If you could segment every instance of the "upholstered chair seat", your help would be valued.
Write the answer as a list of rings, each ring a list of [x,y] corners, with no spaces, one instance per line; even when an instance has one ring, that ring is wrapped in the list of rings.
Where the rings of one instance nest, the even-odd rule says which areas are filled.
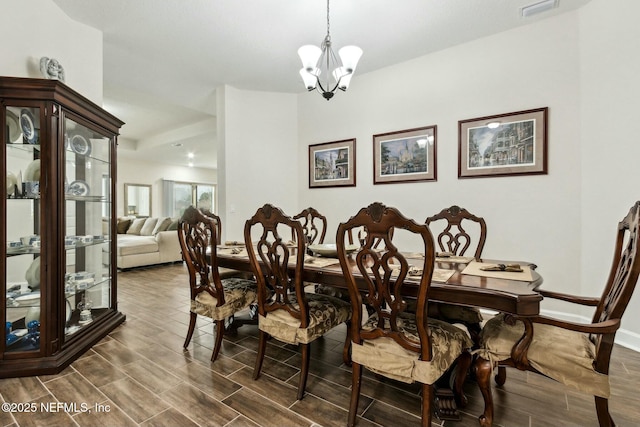
[[[218,306],[218,299],[207,292],[201,292],[196,295],[195,299],[191,300],[191,312],[217,320],[223,320],[233,315],[248,306],[257,302],[257,286],[255,281],[234,277],[221,280],[224,291],[224,304]]]
[[[453,364],[464,350],[471,348],[472,344],[471,340],[465,331],[449,323],[435,319],[428,319],[428,333],[431,341],[432,351],[432,361],[421,361],[419,353],[404,348],[391,338],[383,337],[373,340],[366,340],[362,345],[352,344],[352,361],[366,366],[370,370],[393,379],[408,383],[419,382],[427,384],[434,384]],[[406,312],[401,314],[398,324],[398,328],[407,341],[420,342],[417,330],[415,315]],[[361,328],[365,331],[373,331],[378,323],[378,315],[374,313]]]
[[[589,338],[589,334],[573,331],[550,325],[534,323],[533,338],[528,350],[527,357],[530,365],[539,372],[564,384],[585,393],[606,398],[610,396],[609,380],[607,375],[595,371],[594,366],[596,358],[596,346]],[[480,345],[479,355],[488,361],[499,362],[511,358],[511,350],[524,334],[524,324],[517,320],[514,325],[506,323],[504,314],[500,314],[486,322],[480,335]]]
[[[484,321],[483,316],[477,308],[445,303],[429,304],[429,315],[453,323],[459,322],[466,325],[473,324],[479,324]]]
[[[283,309],[277,310],[267,313],[267,316],[259,316],[259,329],[280,340],[290,344],[309,343],[322,336],[329,330],[349,320],[351,315],[351,308],[350,304],[338,298],[317,294],[309,293],[305,295],[309,306],[309,325],[305,328],[300,328],[300,322]],[[298,302],[294,300],[291,304],[295,310],[299,310]]]

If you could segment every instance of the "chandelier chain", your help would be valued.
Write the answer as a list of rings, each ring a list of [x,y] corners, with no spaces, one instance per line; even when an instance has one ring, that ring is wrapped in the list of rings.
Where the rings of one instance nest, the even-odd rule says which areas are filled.
[[[330,34],[330,12],[329,5],[330,1],[328,0],[327,1],[327,36],[331,35]]]

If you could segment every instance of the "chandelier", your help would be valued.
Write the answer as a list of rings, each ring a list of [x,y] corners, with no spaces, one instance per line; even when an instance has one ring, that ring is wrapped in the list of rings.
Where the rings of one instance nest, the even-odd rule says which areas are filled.
[[[313,45],[305,45],[299,48],[298,53],[302,62],[303,67],[300,71],[304,84],[308,91],[317,89],[326,100],[330,100],[337,89],[346,91],[357,64],[362,54],[362,49],[356,46],[344,46],[338,52],[341,62],[337,58],[332,49],[332,45],[330,33],[329,0],[327,0],[327,33],[320,47]]]

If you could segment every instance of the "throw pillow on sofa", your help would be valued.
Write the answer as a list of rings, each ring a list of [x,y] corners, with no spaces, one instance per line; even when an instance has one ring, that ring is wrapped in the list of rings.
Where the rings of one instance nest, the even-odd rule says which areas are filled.
[[[133,220],[129,219],[119,218],[117,222],[117,233],[120,234],[126,234]]]
[[[178,228],[179,219],[174,219],[170,224],[167,229],[167,231],[176,231]]]
[[[153,235],[153,231],[158,221],[158,218],[147,218],[144,223],[140,231],[140,235],[145,236],[149,236]]]
[[[136,235],[140,235],[140,232],[147,218],[138,218],[134,219],[126,233],[127,234]]]
[[[167,230],[172,221],[170,217],[165,217],[163,218],[159,218],[153,231],[152,234],[155,235],[159,232]]]

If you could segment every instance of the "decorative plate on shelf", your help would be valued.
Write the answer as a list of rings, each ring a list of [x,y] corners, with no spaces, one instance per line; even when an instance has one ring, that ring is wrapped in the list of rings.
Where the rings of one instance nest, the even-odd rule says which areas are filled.
[[[40,170],[41,166],[40,163],[40,159],[36,159],[31,162],[27,167],[24,173],[23,181],[40,181]]]
[[[33,114],[27,109],[22,109],[20,115],[20,124],[23,134],[25,140],[30,144],[37,144],[37,134],[35,124],[35,120]]]
[[[15,191],[15,187],[17,184],[17,177],[12,172],[8,171],[7,170],[6,184],[7,192],[7,196],[13,196]]]
[[[31,292],[33,293],[24,294],[15,298],[14,297],[15,301],[24,306],[36,305],[38,301],[40,298],[40,292]]]
[[[72,136],[69,143],[71,150],[78,154],[88,156],[91,152],[91,144],[83,135],[77,134]]]
[[[33,290],[39,288],[40,284],[40,257],[33,260],[25,273],[25,279],[28,283],[28,287]]]
[[[21,128],[18,116],[14,113],[8,109],[6,111],[6,121],[8,129],[9,143],[22,143],[22,135]]]
[[[75,196],[87,196],[90,190],[89,185],[83,180],[77,180],[70,183],[68,189],[67,194]]]

